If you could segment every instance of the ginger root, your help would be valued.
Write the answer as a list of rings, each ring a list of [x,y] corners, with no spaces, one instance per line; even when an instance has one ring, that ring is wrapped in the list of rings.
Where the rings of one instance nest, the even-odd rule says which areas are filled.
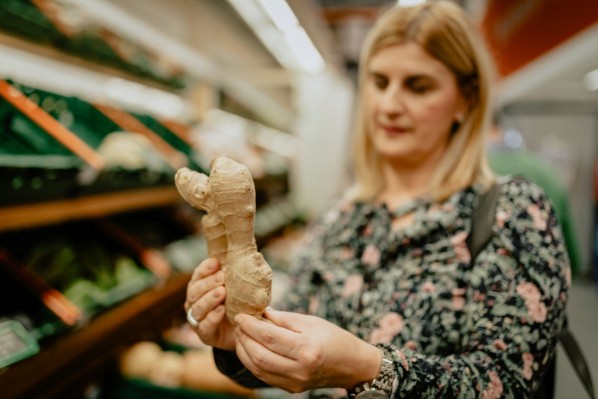
[[[201,221],[208,248],[208,256],[216,258],[220,263],[224,271],[227,294],[225,301],[226,316],[233,325],[234,316],[239,313],[250,314],[261,319],[265,308],[269,305],[271,298],[272,271],[262,255],[257,249],[254,232],[255,209],[255,186],[250,172],[244,165],[222,156],[211,161],[209,176],[186,168],[179,169],[175,176],[175,183],[181,197],[194,207],[206,212]]]

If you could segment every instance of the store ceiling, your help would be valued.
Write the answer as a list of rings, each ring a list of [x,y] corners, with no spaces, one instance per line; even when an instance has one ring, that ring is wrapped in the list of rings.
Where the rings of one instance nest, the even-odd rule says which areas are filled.
[[[501,87],[501,101],[506,104],[541,104],[548,103],[561,104],[566,103],[596,110],[598,102],[598,92],[590,92],[583,86],[583,78],[586,73],[598,67],[598,23],[558,48],[502,82]],[[395,4],[397,0],[287,0],[331,67],[352,77],[355,70],[361,42],[377,15],[385,9]],[[278,67],[274,59],[238,17],[228,2],[220,0],[197,0],[203,5],[215,5],[233,22],[226,27],[237,37],[246,53],[229,50],[234,47],[219,46],[220,52],[218,60],[231,71],[247,79],[261,89],[265,90],[288,107],[292,108],[292,94],[293,76]],[[460,0],[459,2],[471,11],[480,14],[480,0]],[[235,40],[231,37],[231,46]]]
[[[294,90],[297,76],[281,67],[276,60],[226,0],[146,0],[142,2],[135,0],[106,0],[110,5],[156,29],[158,34],[182,44],[205,62],[198,66],[188,62],[186,67],[199,82],[206,82],[220,89],[225,95],[225,105],[228,109],[282,128],[289,127],[294,119]],[[287,0],[290,6],[322,54],[330,70],[345,75],[348,57],[350,66],[353,62],[348,55],[352,48],[359,47],[360,40],[381,7],[394,3],[388,0],[319,0]],[[130,24],[117,25],[108,12],[105,22],[127,36],[131,34]],[[157,45],[155,50],[184,61],[189,57],[172,51],[171,46]],[[150,46],[155,45],[147,35],[139,35],[138,39]],[[351,41],[341,39],[350,34]],[[91,0],[91,3],[101,3],[101,0]]]
[[[511,108],[519,107],[524,110],[535,110],[539,111],[557,106],[563,109],[575,110],[579,112],[598,112],[598,91],[589,91],[584,85],[584,76],[589,72],[598,68],[598,22],[537,60],[502,82],[502,101]]]
[[[590,92],[583,86],[583,78],[589,72],[598,68],[598,20],[597,23],[582,32],[555,50],[519,71],[501,82],[500,101],[506,104],[540,108],[547,103],[552,103],[560,106],[570,104],[572,109],[576,107],[580,110],[598,112],[598,91]],[[333,33],[350,71],[354,66],[361,39],[377,15],[386,8],[395,4],[396,0],[318,0],[324,20]],[[485,0],[458,0],[458,2],[479,19],[483,14]]]
[[[183,63],[196,82],[205,82],[225,93],[227,107],[279,128],[290,128],[294,118],[294,90],[297,75],[285,71],[226,0],[89,0],[81,3],[70,0],[89,8],[100,19],[100,8],[110,6],[113,10],[119,10],[133,20],[117,20],[113,11],[105,10],[103,22],[125,36],[136,35],[138,40],[158,52]],[[331,70],[351,77],[355,69],[361,41],[377,15],[385,8],[394,4],[396,0],[287,0],[289,4],[322,54]],[[567,44],[566,49],[530,68],[505,82],[503,95],[507,102],[569,101],[597,103],[598,92],[589,93],[581,84],[582,75],[598,66],[598,29],[589,29],[582,40],[574,40]],[[479,6],[481,0],[460,0],[467,8],[470,3]],[[206,94],[185,93],[192,97]],[[140,24],[151,29],[142,29]]]

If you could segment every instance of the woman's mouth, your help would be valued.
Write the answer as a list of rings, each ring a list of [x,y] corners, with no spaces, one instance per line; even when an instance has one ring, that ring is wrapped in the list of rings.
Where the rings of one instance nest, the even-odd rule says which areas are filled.
[[[381,128],[386,134],[391,135],[398,135],[406,133],[409,130],[406,128],[401,126],[389,125],[380,125]]]

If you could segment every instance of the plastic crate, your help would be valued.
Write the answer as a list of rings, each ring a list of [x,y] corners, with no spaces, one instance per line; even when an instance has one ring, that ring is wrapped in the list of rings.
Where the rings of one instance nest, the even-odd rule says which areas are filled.
[[[183,388],[176,388],[157,386],[145,380],[139,379],[132,379],[122,378],[113,383],[105,391],[101,397],[103,399],[235,399],[246,398],[242,396],[230,394],[206,391],[200,391]]]

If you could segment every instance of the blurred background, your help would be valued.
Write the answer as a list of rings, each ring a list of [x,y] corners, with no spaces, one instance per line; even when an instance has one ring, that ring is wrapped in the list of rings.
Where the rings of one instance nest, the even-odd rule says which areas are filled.
[[[359,53],[364,36],[377,16],[389,6],[408,6],[422,1],[356,0],[4,0],[0,2],[0,318],[0,384],[3,398],[73,398],[285,397],[275,389],[248,393],[218,376],[205,349],[185,325],[182,303],[190,271],[205,255],[205,244],[199,226],[200,213],[182,202],[173,184],[174,171],[183,166],[206,172],[213,157],[224,154],[248,165],[256,183],[258,211],[255,229],[257,243],[275,270],[275,295],[284,295],[286,269],[306,224],[334,200],[349,182],[351,129]],[[574,281],[569,311],[571,324],[598,382],[598,326],[592,309],[598,305],[598,206],[598,2],[594,0],[456,0],[471,14],[490,47],[497,66],[497,134],[488,145],[497,173],[517,173],[501,168],[513,156],[548,173],[573,263]],[[557,370],[557,397],[584,397],[583,389],[561,352]]]

